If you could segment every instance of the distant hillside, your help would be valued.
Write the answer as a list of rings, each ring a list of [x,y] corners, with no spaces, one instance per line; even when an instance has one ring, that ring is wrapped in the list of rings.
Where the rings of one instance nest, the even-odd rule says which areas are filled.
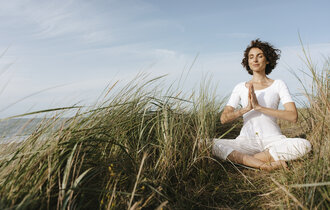
[[[0,122],[0,137],[6,137],[27,135],[31,134],[34,130],[38,128],[39,125],[43,122],[47,121],[47,119],[41,118],[36,118],[32,119],[28,118],[19,118],[17,119],[12,119]],[[64,121],[67,118],[63,118]]]
[[[12,119],[5,121],[0,122],[0,135],[1,137],[5,137],[17,135],[27,135],[31,133],[35,129],[36,129],[42,120],[43,119],[34,119],[20,118],[18,119]]]

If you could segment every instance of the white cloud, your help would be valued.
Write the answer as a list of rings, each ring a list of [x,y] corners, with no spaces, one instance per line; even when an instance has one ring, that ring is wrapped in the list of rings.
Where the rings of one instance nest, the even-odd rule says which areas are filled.
[[[170,56],[175,56],[177,53],[171,50],[165,49],[155,49],[155,53],[160,56],[167,56],[165,57]]]
[[[154,21],[156,20],[139,22],[138,17],[152,10],[151,6],[145,3],[138,1],[133,1],[121,4],[116,1],[99,1],[96,3],[92,1],[62,0],[49,0],[45,1],[31,0],[11,0],[1,5],[0,12],[5,23],[10,22],[7,26],[21,29],[30,30],[34,37],[38,39],[42,39],[62,37],[71,38],[82,42],[91,43],[101,42],[102,43],[109,43],[115,40],[119,40],[122,38],[118,34],[118,30],[128,30],[132,27],[150,27],[150,25],[158,24]],[[130,26],[130,21],[136,18],[135,23]],[[110,4],[106,8],[102,8],[102,4]],[[112,4],[116,6],[111,7]]]
[[[10,68],[8,76],[0,78],[0,87],[11,79],[4,93],[0,95],[1,107],[8,103],[52,86],[63,84],[71,84],[63,87],[53,89],[34,96],[13,107],[20,106],[20,113],[33,104],[47,108],[47,104],[70,104],[80,100],[93,101],[108,83],[119,80],[124,84],[134,77],[138,71],[149,72],[151,77],[169,74],[166,80],[170,83],[175,80],[179,80],[182,73],[186,82],[182,87],[188,91],[201,81],[202,76],[211,75],[214,82],[219,83],[218,95],[228,94],[236,83],[242,81],[250,79],[250,75],[245,72],[240,64],[243,52],[219,53],[201,52],[196,62],[188,74],[195,57],[194,51],[197,44],[210,42],[199,38],[200,34],[186,34],[177,32],[185,32],[189,33],[192,28],[191,17],[188,23],[177,17],[164,17],[167,8],[159,8],[159,15],[151,4],[137,0],[128,1],[48,0],[10,0],[0,6],[0,28],[4,33],[11,30],[13,34],[19,36],[19,46],[15,46],[15,53],[10,52],[0,59],[0,75],[1,67],[11,62],[12,54],[16,56],[21,55],[22,62]],[[302,55],[300,46],[283,46],[282,55],[278,68],[270,77],[290,79],[290,85],[293,91],[297,85],[293,77],[287,76],[286,64],[296,69],[303,65],[297,54]],[[226,40],[235,40],[255,37],[252,33],[237,32],[221,33],[217,37]],[[321,53],[330,54],[330,43],[310,45],[311,54],[318,59]],[[185,14],[198,19],[195,14]],[[1,45],[7,45],[1,38]],[[218,50],[213,47],[212,51]]]
[[[118,89],[123,86],[137,75],[138,71],[150,74],[149,78],[169,74],[165,79],[166,85],[179,81],[182,73],[184,75],[181,82],[186,81],[179,87],[188,92],[193,89],[199,88],[199,82],[208,76],[212,78],[212,82],[218,85],[217,93],[219,97],[229,94],[236,83],[248,80],[252,77],[246,73],[240,63],[242,58],[242,52],[201,54],[188,75],[188,70],[194,60],[195,55],[186,54],[170,49],[158,48],[154,49],[141,45],[127,45],[114,48],[98,49],[96,55],[110,57],[114,60],[127,56],[127,62],[122,62],[112,65],[109,63],[94,70],[89,72],[84,72],[85,76],[79,75],[76,81],[68,80],[68,85],[58,87],[36,95],[21,102],[11,108],[17,112],[22,113],[26,112],[27,108],[31,107],[35,110],[53,107],[68,106],[82,100],[84,104],[90,104],[95,101],[102,91],[108,84],[112,84],[119,80]],[[282,56],[279,65],[269,77],[276,79],[282,79],[286,81],[292,93],[297,93],[301,91],[300,85],[296,79],[287,70],[287,65],[291,66],[294,70],[303,66],[301,61],[298,55],[302,53],[300,46],[281,46]],[[5,92],[0,95],[1,107],[5,105],[4,100],[10,99],[7,103],[12,102],[33,93],[49,87],[45,83],[35,82],[33,78],[19,77],[18,73],[10,82]],[[312,57],[320,58],[320,54],[330,54],[330,44],[316,44],[308,46]],[[9,110],[5,113],[0,113],[0,115],[15,113]],[[109,67],[116,70],[114,71],[108,71]]]

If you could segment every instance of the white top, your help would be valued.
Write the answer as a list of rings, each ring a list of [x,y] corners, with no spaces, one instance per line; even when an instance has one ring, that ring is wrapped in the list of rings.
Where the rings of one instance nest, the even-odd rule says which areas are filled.
[[[282,135],[281,131],[276,121],[276,118],[262,113],[254,110],[251,110],[243,115],[244,123],[240,133],[240,137],[257,138],[263,138],[278,135]],[[275,80],[269,87],[259,90],[255,90],[255,92],[259,105],[265,107],[274,109],[278,109],[279,101],[283,104],[290,102],[293,102],[288,89],[285,83],[281,80]],[[248,89],[245,85],[245,82],[240,82],[242,83],[237,84],[234,89],[226,106],[231,106],[235,108],[239,105],[240,101],[243,108],[248,105]]]

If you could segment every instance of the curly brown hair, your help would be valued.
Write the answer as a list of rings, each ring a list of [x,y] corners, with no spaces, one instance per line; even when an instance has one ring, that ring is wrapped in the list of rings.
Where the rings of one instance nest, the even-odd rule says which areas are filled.
[[[281,51],[280,50],[273,47],[270,43],[266,42],[260,41],[260,39],[255,39],[257,40],[252,40],[250,44],[246,49],[244,52],[244,58],[243,58],[241,63],[246,70],[247,70],[249,74],[253,75],[253,71],[250,68],[248,62],[248,57],[249,51],[253,48],[257,48],[263,51],[264,55],[269,63],[266,66],[265,73],[266,75],[270,74],[277,64],[278,59],[279,61]]]

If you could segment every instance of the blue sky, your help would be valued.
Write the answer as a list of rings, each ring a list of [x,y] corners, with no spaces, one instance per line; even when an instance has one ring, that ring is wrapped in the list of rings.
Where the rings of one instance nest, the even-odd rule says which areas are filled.
[[[198,53],[197,61],[188,75],[189,79],[184,85],[185,91],[194,88],[204,75],[212,75],[212,81],[218,85],[217,91],[220,96],[230,93],[235,84],[250,79],[240,64],[243,51],[252,39],[260,38],[271,43],[282,50],[282,56],[277,68],[269,77],[283,79],[288,85],[292,93],[299,93],[298,83],[287,70],[288,66],[298,71],[303,65],[298,55],[302,55],[298,32],[315,61],[322,63],[320,56],[330,54],[329,1],[307,0],[276,1],[264,0],[237,1],[206,0],[202,1],[190,0],[133,0],[46,0],[12,0],[2,1],[0,9],[0,53],[5,53],[0,59],[0,117],[4,117],[36,110],[70,105],[80,101],[85,105],[96,99],[107,84],[119,81],[124,84],[140,72],[149,72],[150,77],[169,74],[166,80],[170,83],[179,77],[182,71],[190,65]],[[49,88],[49,90],[36,94],[35,93]],[[32,94],[34,95],[23,100],[21,99]]]

